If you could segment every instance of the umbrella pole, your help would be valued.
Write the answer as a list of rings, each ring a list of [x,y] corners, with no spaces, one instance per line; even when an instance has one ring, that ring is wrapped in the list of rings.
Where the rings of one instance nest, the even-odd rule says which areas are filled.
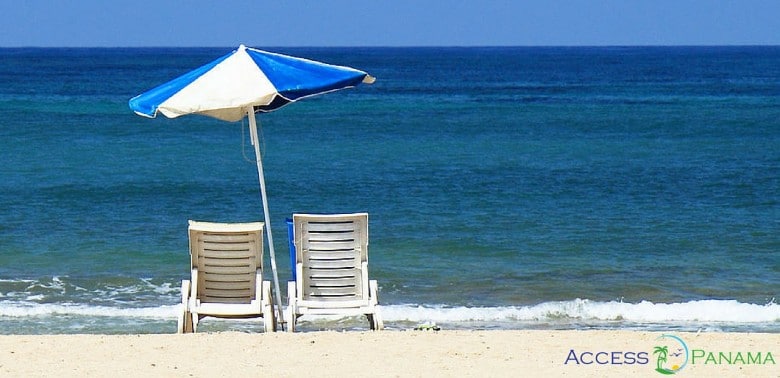
[[[253,107],[249,106],[247,110],[251,138],[255,153],[261,193],[265,223],[267,230],[267,237],[271,261],[272,274],[273,274],[277,308],[277,323],[284,325],[284,320],[280,289],[276,263],[274,246],[271,228],[271,223],[269,213],[263,169],[261,156],[259,148],[259,144],[256,119]]]

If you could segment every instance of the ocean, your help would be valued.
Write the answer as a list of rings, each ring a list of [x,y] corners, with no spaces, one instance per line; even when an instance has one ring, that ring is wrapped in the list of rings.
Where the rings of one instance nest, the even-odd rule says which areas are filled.
[[[370,227],[369,276],[379,281],[379,297],[387,329],[404,330],[426,322],[448,329],[612,329],[780,332],[780,47],[526,47],[422,48],[267,48],[274,51],[361,69],[378,78],[376,83],[308,99],[258,117],[281,291],[291,276],[285,219],[296,213],[369,212]],[[135,115],[126,104],[130,98],[231,51],[227,48],[74,49],[8,48],[0,50],[0,334],[114,334],[175,332],[181,281],[189,276],[188,219],[227,222],[263,220],[256,170],[245,122],[229,123],[198,116],[148,119]],[[368,329],[364,318],[301,318],[300,329]],[[201,330],[262,332],[261,321],[203,320]],[[272,277],[266,249],[266,277]]]

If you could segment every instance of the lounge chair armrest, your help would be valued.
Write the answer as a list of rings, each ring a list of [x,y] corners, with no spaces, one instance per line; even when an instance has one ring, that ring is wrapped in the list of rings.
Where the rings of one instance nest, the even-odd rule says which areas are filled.
[[[370,280],[369,283],[370,292],[370,296],[369,300],[373,305],[377,305],[378,303],[378,284],[377,280]]]
[[[198,275],[198,269],[196,268],[192,268],[191,272],[190,299],[192,301],[197,301],[198,285],[199,278]]]
[[[262,271],[259,269],[257,269],[255,275],[255,297],[264,300],[268,298],[264,298],[262,285],[263,285],[262,275]]]
[[[181,289],[181,295],[183,310],[187,312],[189,305],[189,298],[190,294],[191,282],[190,280],[182,280]]]
[[[296,291],[295,292],[297,297],[298,293],[303,293],[303,265],[301,262],[297,262],[295,267],[296,271],[296,277],[299,278],[295,281],[290,282],[295,284]],[[297,299],[301,299],[303,298],[299,298]]]
[[[370,289],[368,275],[368,263],[364,260],[361,265],[361,268],[363,273],[361,278],[362,282],[363,292],[363,299],[368,299],[370,295]]]
[[[296,301],[297,293],[297,282],[295,281],[288,281],[288,308],[293,308],[294,305]]]

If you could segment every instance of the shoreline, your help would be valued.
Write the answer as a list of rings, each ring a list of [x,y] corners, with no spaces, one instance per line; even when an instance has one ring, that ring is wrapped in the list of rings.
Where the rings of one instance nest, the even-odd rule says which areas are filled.
[[[780,333],[780,305],[773,301],[762,304],[740,302],[735,300],[693,300],[686,302],[670,303],[642,301],[637,303],[614,301],[605,302],[582,299],[564,301],[551,301],[528,305],[496,305],[489,307],[446,306],[442,305],[381,304],[385,325],[392,331],[409,330],[420,324],[433,323],[446,330],[541,330],[545,331],[568,330],[586,330],[656,332],[671,330],[685,332]],[[7,300],[0,308],[0,334],[132,334],[167,333],[175,331],[180,304],[164,297],[155,299],[164,303],[157,306],[139,307],[113,307],[109,305],[48,302],[37,297],[24,300]],[[355,331],[367,330],[368,326],[364,317],[326,317],[307,316],[300,325],[302,331],[340,330]],[[262,323],[255,319],[241,320],[229,320],[213,318],[201,324],[202,332],[262,332]],[[103,295],[94,291],[76,291],[81,301]],[[22,287],[13,288],[19,292],[32,283],[24,283]],[[9,290],[9,297],[16,296]]]
[[[0,335],[0,376],[110,376],[217,376],[246,377],[267,374],[283,377],[302,376],[494,376],[661,376],[654,371],[657,361],[653,348],[672,341],[670,353],[674,353],[679,345],[662,335],[672,335],[684,341],[689,357],[684,376],[743,376],[780,377],[780,333],[699,332],[671,332],[583,330],[558,331],[536,330],[443,330],[439,331],[421,331],[341,332],[329,331],[294,333],[249,333],[227,332],[190,334],[106,335]],[[730,354],[732,362],[727,364],[719,354]],[[673,364],[674,357],[670,354],[668,361]]]

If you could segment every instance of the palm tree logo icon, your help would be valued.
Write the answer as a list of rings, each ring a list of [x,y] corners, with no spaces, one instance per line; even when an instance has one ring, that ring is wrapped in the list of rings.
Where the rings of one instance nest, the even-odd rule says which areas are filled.
[[[656,371],[657,371],[663,374],[673,374],[676,372],[673,370],[671,371],[662,367],[667,362],[668,350],[668,346],[656,346],[653,351],[653,355],[658,355],[657,360],[657,366]]]
[[[664,334],[656,339],[666,342],[660,346],[655,346],[652,354],[657,356],[656,363],[656,371],[662,374],[667,375],[675,374],[684,368],[688,362],[688,348],[685,342],[677,336]],[[670,354],[670,344],[673,351]]]

